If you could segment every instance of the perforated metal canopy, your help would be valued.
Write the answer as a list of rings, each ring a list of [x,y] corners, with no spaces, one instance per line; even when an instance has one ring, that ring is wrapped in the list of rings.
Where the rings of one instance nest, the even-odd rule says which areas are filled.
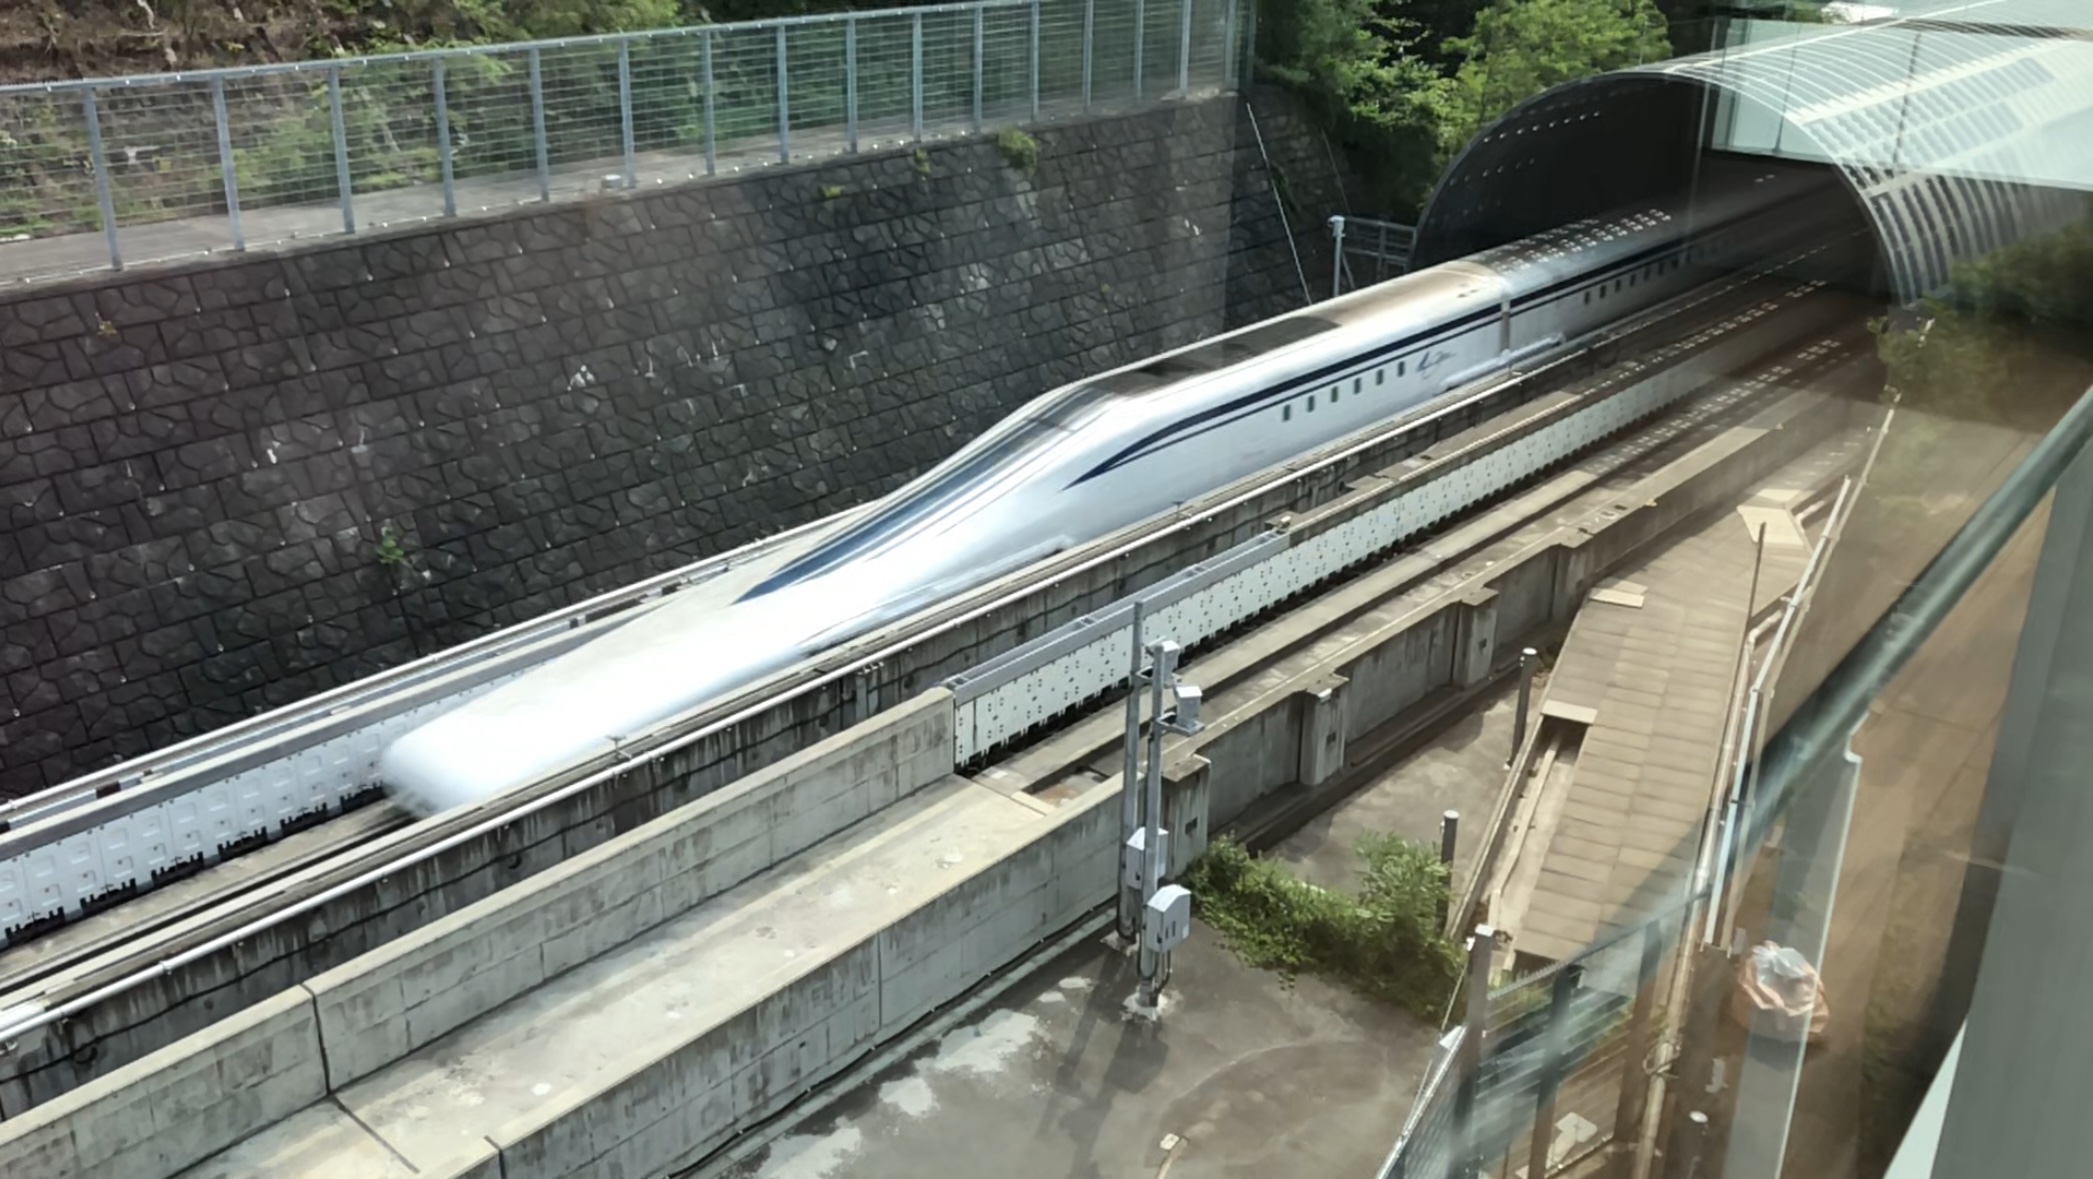
[[[2078,212],[2093,184],[2093,7],[2081,0],[1988,0],[1983,3],[1904,5],[1896,15],[1851,26],[1739,21],[1730,25],[1723,50],[1623,70],[1559,87],[1512,110],[1470,145],[1443,179],[1420,224],[1415,263],[1428,266],[1628,203],[1691,192],[1709,152],[1774,158],[1836,169],[1874,231],[1889,293],[1906,303],[1945,285],[1952,264],[2060,225]]]

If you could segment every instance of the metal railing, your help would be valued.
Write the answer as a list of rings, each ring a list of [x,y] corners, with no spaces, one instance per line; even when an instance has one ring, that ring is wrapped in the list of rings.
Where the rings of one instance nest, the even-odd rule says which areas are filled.
[[[1243,0],[979,0],[975,2],[243,68],[0,87],[0,276],[49,277],[435,218],[848,153],[1232,88],[1250,48],[1250,19]]]
[[[1378,219],[1337,215],[1330,218],[1328,223],[1333,234],[1332,297],[1400,276],[1408,271],[1416,234],[1414,226]]]

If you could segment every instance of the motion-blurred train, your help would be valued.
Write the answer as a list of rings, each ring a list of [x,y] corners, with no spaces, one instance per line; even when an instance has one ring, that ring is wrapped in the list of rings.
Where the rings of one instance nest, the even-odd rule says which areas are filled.
[[[1685,292],[1816,232],[1827,200],[1816,185],[1773,173],[1696,205],[1691,221],[1676,208],[1650,207],[1587,220],[1454,262],[1432,267],[1045,394],[885,499],[737,569],[400,737],[381,757],[381,780],[402,804],[422,815],[483,801],[597,759],[670,719],[922,608],[1303,454]]]

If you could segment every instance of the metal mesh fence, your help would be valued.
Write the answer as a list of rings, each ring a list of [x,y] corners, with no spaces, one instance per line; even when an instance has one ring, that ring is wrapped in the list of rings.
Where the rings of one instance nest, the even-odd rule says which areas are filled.
[[[1022,122],[1229,88],[1248,49],[1247,0],[980,0],[976,2],[550,42],[160,76],[0,88],[0,277],[37,278],[380,226],[1008,127]]]
[[[1574,1168],[1613,1142],[1623,1101],[1647,1082],[1642,1055],[1652,1029],[1664,1023],[1668,968],[1681,926],[1667,913],[1640,927],[1627,930],[1573,959],[1511,982],[1490,993],[1479,1046],[1471,1065],[1452,1060],[1430,1077],[1402,1137],[1383,1168],[1382,1179],[1446,1179],[1462,1173],[1482,1179],[1554,1175]]]

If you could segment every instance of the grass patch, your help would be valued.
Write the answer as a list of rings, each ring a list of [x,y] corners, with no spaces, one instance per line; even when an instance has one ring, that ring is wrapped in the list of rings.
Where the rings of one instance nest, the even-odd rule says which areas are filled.
[[[1279,862],[1256,858],[1230,838],[1214,842],[1184,877],[1199,915],[1247,965],[1278,972],[1289,981],[1302,972],[1320,975],[1374,999],[1394,1004],[1436,1024],[1460,972],[1459,951],[1439,930],[1438,911],[1449,894],[1450,876],[1431,847],[1393,835],[1368,835],[1358,845],[1365,880],[1357,895],[1346,895],[1305,883]]]

